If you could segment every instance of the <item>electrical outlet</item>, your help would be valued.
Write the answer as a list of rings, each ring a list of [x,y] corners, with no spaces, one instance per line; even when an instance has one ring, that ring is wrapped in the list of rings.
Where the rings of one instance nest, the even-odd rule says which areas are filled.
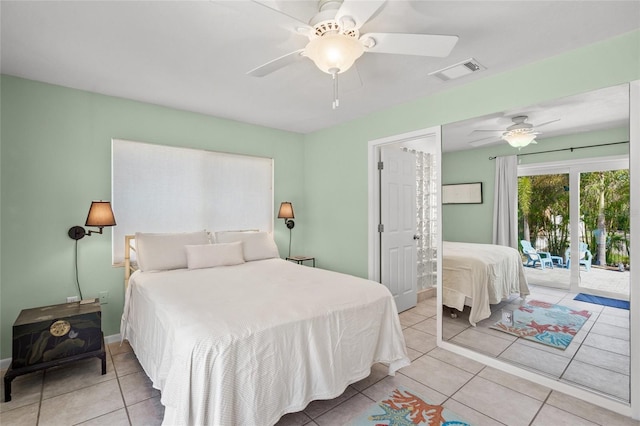
[[[66,302],[68,303],[77,302],[80,300],[79,296],[70,296],[66,298]]]
[[[100,304],[107,304],[108,302],[109,295],[108,291],[101,291],[99,294]]]

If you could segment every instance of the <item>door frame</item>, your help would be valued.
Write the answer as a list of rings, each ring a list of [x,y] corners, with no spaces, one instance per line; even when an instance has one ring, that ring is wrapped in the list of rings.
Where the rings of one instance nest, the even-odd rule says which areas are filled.
[[[379,210],[380,196],[379,190],[380,186],[378,169],[377,166],[379,156],[379,148],[386,146],[423,138],[434,138],[435,147],[438,151],[438,159],[441,145],[441,130],[440,126],[427,128],[374,140],[368,142],[368,227],[368,279],[375,281],[380,282],[380,240],[378,230],[378,225],[380,222],[380,214]],[[438,268],[440,268],[440,261],[438,258]],[[440,247],[438,247],[438,254],[440,254]],[[442,232],[439,226],[439,232]],[[437,218],[440,219],[439,213]]]

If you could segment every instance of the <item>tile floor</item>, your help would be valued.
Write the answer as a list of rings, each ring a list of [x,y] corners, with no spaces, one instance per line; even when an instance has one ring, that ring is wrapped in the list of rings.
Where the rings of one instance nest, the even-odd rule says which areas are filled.
[[[412,364],[404,368],[394,377],[387,376],[385,367],[379,364],[374,365],[370,376],[349,386],[344,393],[335,399],[311,402],[303,411],[286,415],[279,421],[278,426],[303,425],[340,425],[347,422],[398,384],[411,388],[434,402],[439,403],[476,425],[631,425],[640,426],[639,422],[491,368],[436,347],[435,338],[436,299],[428,299],[414,308],[400,315]],[[163,414],[158,391],[152,388],[129,346],[113,343],[109,345],[108,372],[105,376],[100,375],[99,361],[95,359],[16,378],[13,383],[13,401],[0,404],[0,424],[5,425],[149,425],[160,424]]]
[[[469,307],[454,320],[447,315],[443,316],[443,339],[548,375],[556,379],[592,389],[626,402],[629,400],[629,374],[630,356],[629,311],[625,310],[572,300],[576,295],[563,290],[530,284],[531,295],[526,298],[588,310],[592,315],[565,350],[555,348],[520,338],[488,328],[501,319],[501,308],[517,309],[522,300],[518,297],[492,307],[493,316],[478,323],[476,328],[471,327],[468,321]]]

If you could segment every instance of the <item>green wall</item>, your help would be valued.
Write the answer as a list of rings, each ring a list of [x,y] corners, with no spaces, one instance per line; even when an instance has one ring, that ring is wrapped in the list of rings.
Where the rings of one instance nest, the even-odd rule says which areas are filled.
[[[446,153],[442,155],[442,184],[473,182],[483,182],[483,203],[475,205],[444,205],[442,209],[443,227],[442,236],[444,240],[483,243],[492,243],[494,182],[495,176],[495,161],[488,158],[493,156],[510,155],[516,153],[529,153],[583,146],[625,141],[629,141],[629,127],[604,131],[600,131],[546,139],[540,139],[536,145],[530,146],[520,151],[515,151],[506,144],[498,146]],[[627,154],[629,153],[629,144],[550,153],[518,157],[521,164],[527,164]]]
[[[83,225],[91,200],[111,199],[111,139],[115,138],[269,157],[274,158],[275,210],[283,200],[292,200],[298,217],[293,246],[301,251],[305,226],[304,169],[301,160],[303,153],[303,135],[275,130],[207,116],[10,77],[2,75],[1,86],[1,249],[0,296],[1,300],[0,359],[11,357],[11,326],[21,309],[65,302],[66,296],[77,295],[74,278],[74,242],[66,234],[72,225]],[[118,334],[124,297],[123,268],[111,267],[111,230],[105,227],[105,235],[93,235],[78,242],[80,283],[85,297],[97,297],[100,291],[109,290],[110,300],[103,308],[103,327],[105,335]],[[273,226],[281,254],[287,254],[288,231],[280,219]]]
[[[1,98],[0,205],[1,253],[0,294],[1,302],[0,359],[10,357],[11,325],[22,308],[64,302],[66,296],[75,294],[73,267],[73,241],[65,235],[69,227],[83,223],[91,200],[110,199],[110,139],[115,138],[271,157],[275,158],[275,202],[291,200],[296,210],[293,251],[317,256],[318,266],[362,276],[367,276],[367,228],[368,212],[367,141],[626,82],[640,78],[640,30],[509,72],[479,80],[447,91],[443,82],[443,92],[308,135],[301,135],[5,76],[0,81]],[[86,238],[79,242],[80,277],[84,295],[95,296],[104,289],[110,292],[110,303],[103,306],[104,335],[118,334],[123,301],[123,269],[111,267],[111,232],[106,228],[105,235]],[[288,234],[280,220],[275,221],[276,240],[283,254],[286,250]],[[484,160],[478,164],[494,163]]]
[[[377,113],[372,114],[345,124],[307,135],[305,139],[305,190],[308,194],[306,206],[310,226],[305,234],[307,252],[316,256],[320,266],[365,277],[368,273],[368,195],[367,152],[368,141],[484,115],[640,79],[640,31],[635,31],[621,36],[560,55],[508,72],[479,80]],[[489,176],[489,172],[482,170],[494,164],[483,157],[475,162],[468,158],[468,169],[446,175],[450,182],[476,180],[479,175]],[[477,240],[486,240],[486,235],[478,235]],[[501,154],[495,150],[491,154]]]

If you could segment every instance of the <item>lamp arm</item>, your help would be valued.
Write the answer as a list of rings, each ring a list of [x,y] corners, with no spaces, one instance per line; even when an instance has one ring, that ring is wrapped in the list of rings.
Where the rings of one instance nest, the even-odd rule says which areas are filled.
[[[101,234],[103,233],[103,227],[98,227],[99,229],[98,231],[94,230],[86,230],[81,226],[74,226],[68,230],[68,236],[72,239],[77,240],[81,239],[86,236],[91,236],[92,233]]]

